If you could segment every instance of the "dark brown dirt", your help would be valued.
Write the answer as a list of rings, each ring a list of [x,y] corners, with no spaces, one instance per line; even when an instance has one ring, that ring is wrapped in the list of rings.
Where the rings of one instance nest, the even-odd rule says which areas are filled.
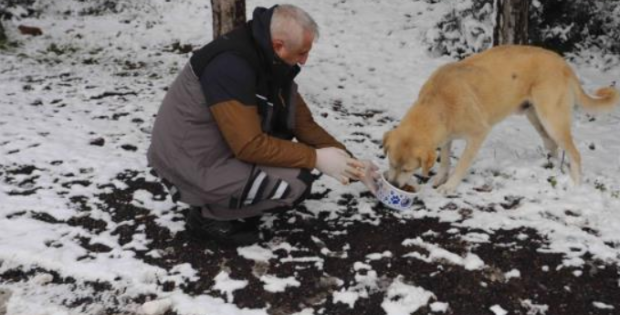
[[[538,252],[548,244],[544,237],[529,229],[486,231],[470,230],[432,218],[404,219],[378,204],[373,206],[374,214],[364,214],[359,217],[358,203],[371,197],[368,192],[358,195],[344,194],[336,201],[341,211],[336,217],[326,212],[313,212],[303,204],[296,209],[277,215],[271,228],[261,226],[262,244],[285,241],[293,247],[293,251],[276,250],[268,265],[262,266],[268,274],[280,277],[294,277],[301,285],[279,293],[265,291],[262,282],[254,275],[255,263],[238,255],[236,248],[221,247],[211,242],[190,241],[183,232],[175,234],[157,224],[149,210],[131,205],[133,193],[140,188],[151,192],[158,201],[167,197],[160,183],[146,181],[142,174],[132,170],[118,175],[118,179],[128,185],[127,189],[112,188],[111,193],[101,194],[99,207],[109,213],[115,222],[127,222],[111,233],[119,236],[119,245],[130,243],[140,227],[151,242],[146,251],[135,251],[137,259],[166,269],[187,262],[198,272],[199,280],[180,283],[168,281],[159,284],[164,292],[180,289],[188,295],[208,295],[225,298],[223,294],[213,288],[213,278],[225,267],[232,278],[249,281],[245,288],[234,292],[234,303],[241,308],[268,308],[269,314],[290,314],[309,307],[314,309],[316,314],[386,314],[381,306],[385,296],[385,288],[398,276],[406,283],[420,287],[435,294],[433,300],[450,304],[446,314],[493,314],[489,307],[498,304],[512,314],[532,315],[541,313],[527,306],[524,300],[530,300],[532,304],[548,305],[547,314],[561,315],[590,314],[618,314],[620,293],[618,267],[595,260],[589,254],[583,255],[587,267],[578,269],[581,274],[576,277],[574,268],[562,267],[563,255]],[[426,262],[402,256],[408,253],[429,254],[424,248],[402,245],[403,240],[418,238],[459,255],[471,252],[479,256],[486,264],[483,270],[471,270],[443,261]],[[332,302],[333,292],[356,285],[355,275],[364,275],[368,271],[352,269],[355,262],[363,262],[371,266],[381,280],[377,289],[369,291],[368,298],[359,298],[352,309],[346,304]],[[80,215],[65,221],[54,218],[48,214],[25,211],[10,216],[28,215],[50,224],[64,224],[83,227],[96,233],[106,230],[107,223],[87,217],[90,209],[82,208]],[[51,270],[9,270],[0,275],[2,282],[24,281],[40,272],[51,273],[54,277],[53,283],[81,282],[72,278],[64,278]],[[93,255],[110,252],[109,246],[92,242],[87,237],[76,241]],[[489,242],[468,245],[459,236],[471,232],[489,234]],[[109,305],[104,314],[114,314],[122,308],[122,303],[147,301],[157,296],[140,296],[131,301],[118,301],[119,305]],[[67,306],[77,309],[98,301],[98,296],[64,302]],[[10,180],[12,174],[34,172],[32,167],[4,169],[4,180]],[[286,257],[320,257],[322,265],[311,262],[284,262]],[[517,196],[508,196],[501,206],[505,209],[517,208],[522,200]],[[457,211],[465,220],[473,209],[461,209],[449,202],[441,211]],[[113,290],[111,283],[80,283],[101,292]],[[368,261],[366,254],[391,252],[391,257]],[[615,310],[598,309],[592,306],[596,300],[614,305]],[[314,191],[310,198],[322,199],[329,195],[328,191]],[[505,279],[505,273],[515,269],[520,271],[520,277]],[[179,206],[175,220],[182,220],[187,210]],[[158,248],[162,257],[154,258],[145,253]],[[86,186],[90,183],[72,179],[65,182]],[[429,307],[422,307],[416,314],[431,314]],[[84,200],[75,199],[75,207],[85,206]],[[52,242],[47,246],[62,246]],[[416,206],[424,207],[419,200]]]

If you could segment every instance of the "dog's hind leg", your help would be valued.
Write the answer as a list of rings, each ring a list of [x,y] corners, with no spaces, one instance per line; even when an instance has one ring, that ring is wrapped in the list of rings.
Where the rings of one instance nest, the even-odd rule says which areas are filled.
[[[453,173],[449,178],[447,182],[437,188],[439,192],[445,195],[452,193],[455,189],[460,183],[465,176],[467,172],[478,152],[485,138],[486,138],[487,132],[482,133],[472,136],[466,139],[466,146],[457,164]]]
[[[545,149],[549,152],[550,157],[554,159],[558,157],[558,146],[556,142],[549,135],[540,121],[533,107],[530,107],[524,111],[529,121],[533,126],[540,136],[542,138]]]
[[[447,181],[450,167],[450,157],[452,141],[451,139],[442,145],[440,155],[440,165],[439,169],[437,173],[433,179],[433,187],[437,187],[442,184],[443,184]]]
[[[573,141],[571,131],[571,127],[573,99],[568,91],[557,91],[565,93],[554,93],[552,95],[541,93],[538,97],[534,96],[534,102],[537,114],[542,124],[549,135],[559,146],[566,151],[570,159],[570,175],[573,181],[577,186],[581,181],[581,156]]]

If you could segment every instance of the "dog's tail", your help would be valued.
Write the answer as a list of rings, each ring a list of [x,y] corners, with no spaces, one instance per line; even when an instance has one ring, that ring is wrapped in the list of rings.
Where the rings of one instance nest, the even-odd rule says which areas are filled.
[[[620,92],[616,89],[612,87],[604,87],[599,89],[594,93],[596,97],[589,96],[583,89],[577,78],[573,72],[572,79],[572,89],[578,103],[588,111],[593,112],[606,112],[612,110],[620,101]]]

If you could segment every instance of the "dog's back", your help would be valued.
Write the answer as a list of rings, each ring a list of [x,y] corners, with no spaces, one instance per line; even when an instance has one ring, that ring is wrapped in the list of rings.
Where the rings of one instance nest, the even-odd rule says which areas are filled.
[[[583,91],[573,71],[561,56],[551,51],[531,46],[506,45],[496,47],[469,57],[461,61],[445,65],[435,71],[420,93],[419,100],[425,99],[430,95],[443,97],[443,102],[453,110],[459,111],[459,107],[469,107],[473,104],[483,107],[485,115],[484,120],[492,125],[500,121],[511,114],[519,111],[524,104],[532,104],[536,106],[533,93],[547,93],[564,94],[574,98],[571,103],[578,102],[588,109],[603,108],[612,108],[618,101],[618,93],[612,88],[604,88],[596,92],[599,99],[589,98]]]

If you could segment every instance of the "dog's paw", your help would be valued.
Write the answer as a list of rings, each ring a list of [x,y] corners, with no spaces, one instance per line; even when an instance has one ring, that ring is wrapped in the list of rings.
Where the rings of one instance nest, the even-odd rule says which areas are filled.
[[[433,177],[432,182],[434,188],[438,188],[438,187],[446,182],[448,178],[447,174],[446,174],[442,176],[441,174],[437,174],[437,175]]]
[[[558,160],[559,155],[557,149],[553,150],[553,149],[549,150],[548,149],[547,157],[548,159],[557,160]]]
[[[443,184],[438,187],[437,186],[437,191],[444,196],[454,195],[456,187],[452,185],[449,185],[449,183],[444,183],[446,184]]]

